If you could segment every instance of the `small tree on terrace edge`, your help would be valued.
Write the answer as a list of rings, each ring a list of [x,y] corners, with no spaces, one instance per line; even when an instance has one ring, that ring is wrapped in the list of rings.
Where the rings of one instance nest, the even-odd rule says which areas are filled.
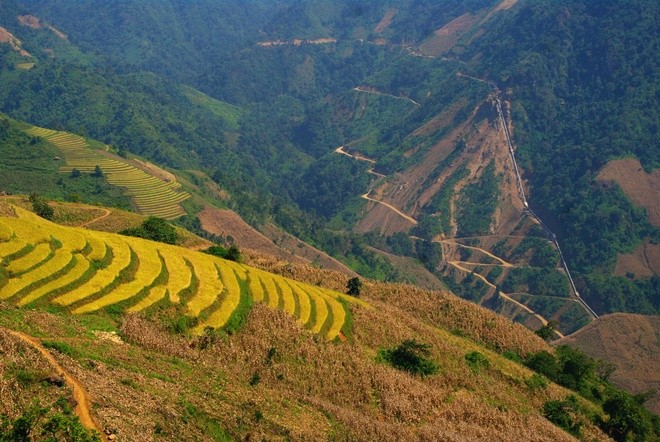
[[[355,277],[349,279],[347,285],[347,294],[356,297],[360,296],[361,291],[362,283],[359,278]]]
[[[169,224],[166,220],[154,216],[150,216],[144,221],[140,227],[127,229],[121,231],[118,233],[125,235],[139,237],[152,240],[170,244],[176,244],[178,237],[178,235],[174,227]]]
[[[30,202],[31,202],[34,213],[43,218],[48,220],[52,220],[54,213],[53,208],[48,205],[47,201],[40,196],[36,193],[32,193],[29,198]]]

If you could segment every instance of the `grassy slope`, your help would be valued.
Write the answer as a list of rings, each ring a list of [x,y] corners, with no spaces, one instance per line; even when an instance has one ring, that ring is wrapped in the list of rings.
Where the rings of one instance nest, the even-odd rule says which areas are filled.
[[[489,435],[497,439],[572,440],[542,417],[540,410],[546,400],[563,398],[570,393],[557,386],[533,390],[524,383],[533,373],[488,348],[524,352],[548,349],[547,345],[526,329],[447,293],[423,291],[410,286],[369,283],[363,287],[363,298],[377,308],[370,309],[352,308],[352,330],[346,342],[326,342],[304,329],[289,316],[258,303],[252,307],[245,324],[232,335],[217,333],[205,339],[170,334],[160,325],[140,317],[101,313],[71,316],[62,310],[18,309],[7,304],[0,305],[0,324],[58,344],[55,354],[64,367],[82,382],[92,396],[94,410],[102,426],[126,440],[150,439],[158,435],[164,440],[176,440],[182,433],[199,440],[223,440],[227,438],[263,437],[297,440],[357,439],[362,440],[455,440]],[[375,362],[377,349],[393,346],[410,337],[432,345],[432,358],[440,364],[440,374],[421,380]],[[246,256],[249,263],[302,281],[342,290],[348,276],[303,265],[292,265],[263,256]],[[53,387],[41,382],[42,375],[28,379],[17,391],[37,397],[50,397]],[[465,362],[465,354],[477,350],[490,360],[490,367],[474,373]],[[0,363],[2,383],[15,383],[13,368],[28,369],[29,361],[21,359],[15,363]],[[126,343],[122,345],[100,337],[95,331],[117,331]],[[14,416],[28,404],[21,400],[11,407],[3,400],[2,412]],[[0,331],[2,350],[21,346]],[[587,427],[584,433],[603,439],[596,429]]]
[[[660,316],[649,316],[619,313],[603,316],[577,332],[561,340],[559,344],[568,345],[579,349],[592,357],[614,364],[616,368],[610,379],[616,385],[634,393],[642,393],[652,390],[658,391],[660,387],[660,373],[657,369],[660,365],[660,344],[658,340],[660,333]],[[649,409],[655,413],[660,413],[660,399],[655,395],[646,404]]]
[[[63,366],[83,383],[93,398],[94,409],[102,425],[125,440],[141,440],[158,436],[164,440],[175,440],[183,434],[199,440],[223,440],[223,436],[307,440],[348,439],[369,440],[456,440],[487,435],[501,441],[515,436],[528,440],[573,440],[540,416],[539,409],[546,400],[563,398],[568,392],[553,384],[545,390],[531,391],[524,382],[532,372],[466,339],[429,326],[396,309],[383,304],[377,309],[355,311],[352,340],[344,343],[328,343],[314,338],[286,315],[256,304],[243,328],[236,335],[220,337],[205,349],[195,348],[186,337],[171,335],[140,317],[128,316],[115,323],[112,318],[96,315],[75,316],[31,310],[20,310],[4,305],[0,314],[0,325],[65,344],[63,354],[54,352]],[[433,358],[440,363],[441,374],[422,380],[374,362],[376,349],[413,337],[433,345]],[[491,361],[491,367],[475,373],[466,365],[464,355],[477,349]],[[94,335],[93,330],[117,330],[126,343],[118,344]],[[29,388],[44,390],[53,389],[33,382]],[[602,438],[590,427],[586,432]],[[1,334],[4,352],[7,338]]]

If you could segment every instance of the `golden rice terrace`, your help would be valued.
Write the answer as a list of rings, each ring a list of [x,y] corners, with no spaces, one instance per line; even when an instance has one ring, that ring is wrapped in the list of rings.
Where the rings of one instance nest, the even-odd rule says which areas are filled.
[[[180,184],[176,181],[167,181],[159,178],[133,165],[119,159],[106,156],[101,152],[91,148],[88,142],[82,137],[66,132],[61,132],[45,128],[33,127],[28,132],[32,135],[42,137],[54,145],[62,152],[66,165],[60,168],[61,172],[70,173],[75,169],[81,172],[94,172],[98,166],[111,185],[122,187],[131,198],[138,212],[147,215],[158,216],[167,219],[173,219],[181,216],[185,213],[180,203],[190,197],[189,193],[179,190]]]
[[[0,217],[0,300],[8,300],[20,306],[49,304],[68,309],[72,314],[84,314],[108,308],[129,312],[139,312],[161,303],[177,304],[183,307],[185,314],[198,319],[194,332],[200,334],[208,327],[221,328],[243,307],[255,301],[264,303],[274,309],[280,309],[293,316],[306,328],[331,340],[339,336],[346,320],[348,303],[365,307],[366,303],[337,292],[295,281],[241,264],[175,246],[114,234],[61,226],[45,220],[26,210],[15,208],[18,217]]]

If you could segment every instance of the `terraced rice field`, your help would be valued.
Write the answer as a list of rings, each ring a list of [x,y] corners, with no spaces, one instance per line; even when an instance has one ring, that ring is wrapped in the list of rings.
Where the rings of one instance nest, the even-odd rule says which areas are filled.
[[[32,135],[44,138],[60,149],[66,163],[59,171],[70,174],[73,169],[77,169],[82,173],[93,173],[98,164],[110,184],[125,188],[127,194],[131,197],[137,211],[143,214],[157,216],[167,219],[173,219],[185,214],[180,203],[190,197],[189,193],[178,190],[180,183],[173,181],[165,181],[127,162],[104,155],[98,151],[91,148],[84,138],[67,132],[61,132],[43,128],[33,127],[28,132]]]
[[[200,319],[193,332],[202,333],[206,327],[222,328],[251,301],[265,303],[272,308],[278,308],[295,317],[303,327],[330,340],[338,337],[346,320],[348,303],[368,307],[366,303],[346,295],[295,281],[257,269],[191,250],[131,237],[57,225],[38,217],[32,213],[16,207],[17,218],[0,217],[0,300],[7,300],[21,306],[31,304],[42,305],[55,304],[76,314],[84,314],[111,307],[129,312],[138,312],[162,303],[181,304],[187,314]]]

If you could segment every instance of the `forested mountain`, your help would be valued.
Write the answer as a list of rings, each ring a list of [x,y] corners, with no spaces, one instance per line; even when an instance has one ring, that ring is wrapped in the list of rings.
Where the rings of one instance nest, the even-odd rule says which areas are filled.
[[[529,310],[558,321],[566,333],[589,321],[589,313],[578,305],[550,237],[527,212],[520,195],[497,104],[499,98],[511,137],[530,207],[557,236],[579,292],[597,313],[617,311],[657,313],[660,308],[657,202],[658,122],[657,1],[427,1],[423,0],[351,1],[122,1],[1,1],[0,25],[22,45],[1,44],[0,111],[31,124],[78,133],[177,169],[198,169],[207,173],[231,196],[227,204],[255,226],[271,222],[349,264],[362,275],[384,279],[414,280],[390,255],[404,256],[421,263],[457,293],[535,327],[541,326]],[[635,172],[639,187],[625,187]]]

